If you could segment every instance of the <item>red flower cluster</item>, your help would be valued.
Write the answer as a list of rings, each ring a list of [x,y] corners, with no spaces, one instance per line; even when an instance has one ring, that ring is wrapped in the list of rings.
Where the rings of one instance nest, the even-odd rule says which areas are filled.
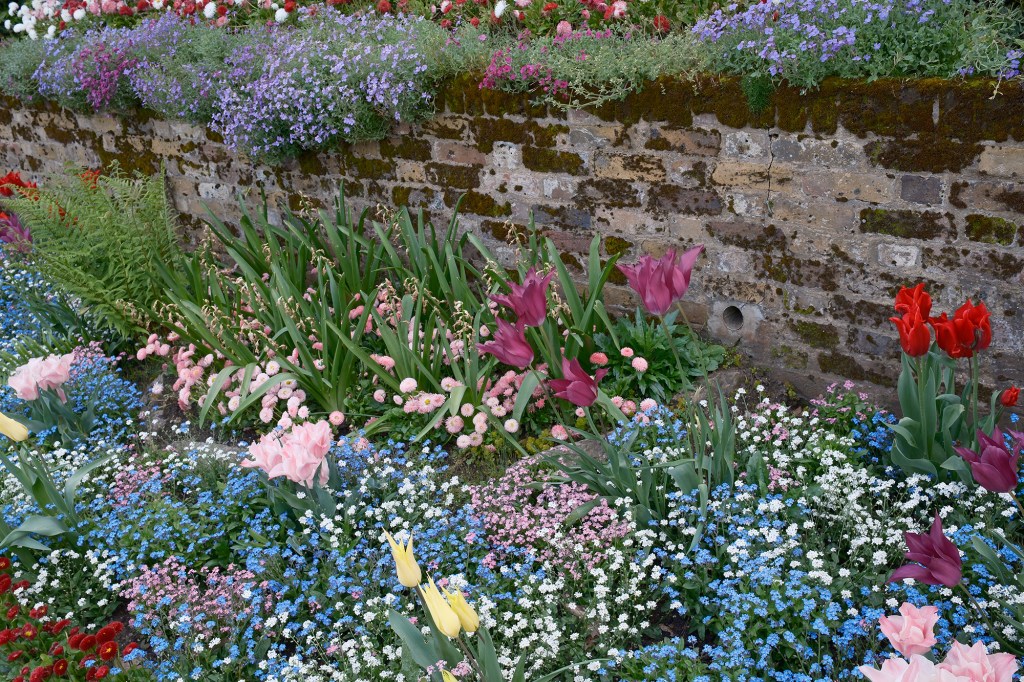
[[[73,678],[90,680],[101,680],[110,674],[111,666],[106,663],[116,662],[121,669],[131,671],[119,659],[137,648],[137,644],[131,643],[122,649],[115,640],[124,628],[124,624],[114,621],[92,634],[71,626],[71,620],[47,620],[48,609],[46,605],[24,611],[16,598],[16,593],[30,586],[29,580],[14,582],[8,571],[12,562],[6,557],[0,557],[0,613],[6,616],[6,627],[0,630],[0,653],[8,662],[23,665],[13,682],[40,682],[54,678]],[[78,673],[68,671],[82,670]]]
[[[901,316],[890,318],[899,331],[901,346],[906,354],[912,357],[920,357],[928,353],[933,338],[927,325],[934,329],[936,344],[953,359],[970,358],[977,352],[987,349],[992,341],[990,314],[983,302],[976,305],[969,299],[954,313],[952,319],[944,312],[938,317],[930,317],[932,300],[924,289],[924,284],[920,283],[912,289],[903,287],[896,296],[895,309]]]
[[[37,187],[36,183],[26,181],[21,178],[20,173],[16,171],[13,171],[4,176],[0,176],[0,196],[9,197],[14,196],[16,188],[29,189],[33,189]]]

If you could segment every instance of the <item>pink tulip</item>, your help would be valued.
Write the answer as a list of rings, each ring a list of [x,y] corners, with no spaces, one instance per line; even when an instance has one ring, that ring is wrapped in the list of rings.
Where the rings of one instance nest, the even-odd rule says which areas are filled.
[[[503,363],[520,369],[524,369],[530,366],[534,358],[534,351],[525,337],[522,319],[515,325],[499,317],[497,321],[498,328],[493,340],[479,345],[479,351],[484,354],[491,354]]]
[[[872,682],[964,682],[953,675],[936,667],[934,663],[920,655],[913,655],[909,661],[901,659],[889,659],[883,662],[880,670],[864,665],[857,669]]]
[[[543,277],[539,277],[532,267],[523,279],[522,286],[509,282],[510,293],[506,295],[500,294],[491,296],[491,300],[512,310],[517,316],[517,321],[527,326],[535,327],[543,324],[547,315],[547,288],[554,275],[554,271]]]
[[[32,358],[24,365],[16,369],[9,379],[8,384],[15,392],[18,398],[24,400],[35,400],[39,398],[40,391],[51,390],[55,391],[63,403],[67,400],[62,387],[70,378],[70,374],[73,358],[72,353],[61,356],[52,355],[45,358]]]
[[[1018,668],[1017,660],[1012,654],[1006,653],[988,654],[985,644],[980,641],[969,647],[955,640],[946,659],[938,665],[938,669],[951,674],[961,682],[1010,682]]]
[[[16,215],[12,213],[9,214],[0,212],[0,243],[10,244],[15,250],[21,253],[31,253],[32,235],[28,228],[22,224]]]
[[[642,256],[637,264],[630,266],[621,264],[617,266],[626,277],[630,285],[640,296],[645,308],[652,314],[662,316],[666,314],[674,303],[682,298],[688,289],[693,269],[697,259],[704,250],[704,245],[699,245],[678,256],[675,250],[668,251],[661,259],[655,260],[648,255]]]
[[[934,627],[938,620],[938,609],[934,606],[926,606],[919,608],[908,602],[904,602],[899,610],[901,616],[882,616],[879,622],[881,631],[889,640],[892,645],[897,651],[905,656],[922,655],[928,653],[937,641],[934,635]]]
[[[286,435],[278,436],[273,434],[265,436],[257,443],[250,446],[249,451],[250,458],[242,461],[240,466],[260,468],[272,479],[280,476],[309,487],[313,486],[315,477],[322,486],[328,482],[328,470],[326,456],[333,442],[332,432],[329,423],[325,421],[295,425]]]
[[[556,396],[562,398],[579,407],[588,407],[596,401],[599,394],[598,383],[607,373],[608,369],[598,369],[593,378],[584,371],[579,361],[575,359],[569,360],[562,358],[562,370],[563,378],[550,380],[550,384]]]
[[[904,556],[910,563],[899,568],[890,576],[888,582],[911,578],[926,584],[937,585],[941,584],[951,588],[957,586],[962,581],[962,561],[958,550],[954,544],[944,536],[940,518],[936,512],[932,526],[928,534],[904,533],[909,550]]]
[[[965,447],[958,446],[954,448],[960,456],[969,463],[973,477],[978,484],[991,492],[1002,493],[1012,492],[1017,489],[1019,473],[1019,448],[1015,447],[1012,453],[1007,447],[1002,433],[997,426],[991,437],[979,429],[977,433],[979,445],[977,453]]]

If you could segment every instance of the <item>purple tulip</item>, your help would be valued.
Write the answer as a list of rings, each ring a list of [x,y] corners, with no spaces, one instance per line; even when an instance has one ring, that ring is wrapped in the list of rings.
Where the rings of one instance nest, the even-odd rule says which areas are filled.
[[[19,252],[28,253],[31,249],[32,238],[31,233],[27,227],[23,225],[15,214],[8,214],[0,212],[0,242],[13,245]]]
[[[501,294],[492,295],[490,299],[512,310],[517,316],[519,322],[531,327],[543,325],[547,315],[547,288],[554,275],[554,271],[543,277],[539,277],[532,267],[524,277],[522,286],[509,282],[511,293],[507,295]]]
[[[1018,482],[1019,447],[1012,453],[1007,449],[1002,432],[996,427],[991,437],[979,429],[977,433],[979,444],[977,452],[961,446],[955,448],[958,454],[970,464],[972,475],[978,484],[991,492],[1006,493],[1016,490]]]
[[[645,307],[652,315],[663,316],[677,300],[682,299],[689,287],[692,271],[697,260],[704,249],[704,245],[699,245],[678,256],[675,250],[669,250],[661,259],[655,260],[648,255],[642,256],[637,264],[631,266],[625,265],[617,266],[626,277],[630,285],[639,295]]]
[[[598,369],[593,378],[585,372],[577,359],[568,360],[563,357],[562,362],[563,379],[554,379],[550,381],[551,388],[555,391],[555,396],[562,398],[579,407],[588,407],[596,401],[598,396],[598,383],[607,373],[608,369]]]
[[[493,341],[479,345],[479,351],[484,354],[491,354],[503,363],[520,369],[524,369],[530,366],[534,358],[534,351],[525,337],[522,321],[515,325],[498,317],[497,322],[498,327]]]
[[[952,588],[958,585],[962,579],[962,562],[959,552],[954,544],[944,536],[940,518],[937,511],[932,526],[928,534],[904,533],[909,551],[905,553],[905,557],[910,563],[896,569],[887,582],[893,582],[907,578],[912,578],[925,584],[942,585]]]

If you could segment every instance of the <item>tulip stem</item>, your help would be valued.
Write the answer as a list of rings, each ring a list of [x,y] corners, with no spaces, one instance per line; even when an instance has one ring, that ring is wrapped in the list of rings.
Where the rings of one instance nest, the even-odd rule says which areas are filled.
[[[920,424],[924,425],[924,415],[928,413],[925,409],[926,391],[926,386],[925,373],[930,371],[927,354],[917,358],[917,375],[916,379],[918,400],[918,412],[917,417]],[[926,460],[930,462],[934,461],[933,457],[934,443],[934,434],[928,433],[924,433],[924,429],[922,428]],[[932,429],[935,425],[933,424],[928,426]]]
[[[681,360],[676,347],[673,336],[669,328],[665,317],[662,315],[660,319],[662,328],[665,333],[666,339],[675,361],[679,378],[679,390],[681,391],[686,388],[687,379],[684,373]]]
[[[1014,502],[1020,514],[1019,520],[1024,521],[1024,507],[1021,503],[1015,492],[1011,493]]]
[[[979,427],[978,416],[978,364],[977,355],[975,354],[970,357],[971,379],[970,399],[972,406],[972,427],[971,432],[975,435],[972,435],[972,443],[976,446],[978,445],[977,440],[976,431]]]

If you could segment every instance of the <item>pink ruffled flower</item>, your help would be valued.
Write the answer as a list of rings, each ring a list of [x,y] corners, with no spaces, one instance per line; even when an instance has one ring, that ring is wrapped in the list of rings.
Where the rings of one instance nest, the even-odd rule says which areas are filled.
[[[633,357],[634,353],[633,349],[629,347],[624,347],[620,349],[620,353],[622,357],[629,358]]]
[[[52,355],[45,358],[32,358],[25,365],[19,366],[10,377],[8,383],[20,400],[35,400],[39,398],[40,391],[53,390],[57,393],[62,402],[66,402],[66,395],[61,387],[70,379],[70,372],[73,359],[72,353],[60,356]]]
[[[595,352],[590,356],[590,360],[591,364],[600,366],[604,365],[608,363],[608,358],[606,354],[601,352]]]
[[[938,620],[938,609],[934,606],[926,606],[919,608],[908,602],[904,602],[899,610],[900,616],[882,616],[879,621],[880,629],[897,651],[905,656],[922,655],[928,653],[937,641],[934,635],[934,627]]]
[[[961,681],[976,682],[1011,682],[1018,668],[1017,659],[1010,653],[988,653],[985,644],[980,641],[969,647],[955,640],[946,658],[937,668],[951,674]]]
[[[272,434],[267,435],[249,448],[249,459],[241,461],[241,466],[249,468],[255,467],[264,470],[271,479],[282,476],[311,488],[315,479],[322,485],[326,484],[328,477],[328,468],[325,458],[333,442],[331,427],[326,420],[314,423],[306,423],[292,427],[291,431],[283,436]]]
[[[640,357],[636,357],[632,359],[631,365],[633,369],[640,373],[646,372],[648,368],[648,363],[645,358]]]

